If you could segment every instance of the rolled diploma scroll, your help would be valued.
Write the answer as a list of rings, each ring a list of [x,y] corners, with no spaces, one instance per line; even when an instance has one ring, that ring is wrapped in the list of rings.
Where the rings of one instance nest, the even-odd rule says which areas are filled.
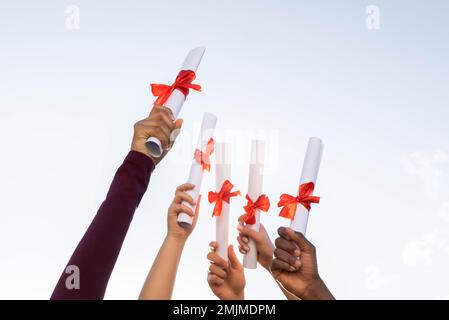
[[[321,139],[312,136],[309,140],[307,149],[303,165],[302,172],[300,180],[300,185],[304,183],[313,182],[315,185],[320,165],[322,155],[323,145]],[[290,228],[305,235],[306,233],[309,211],[305,207],[298,203],[295,216],[293,220],[291,221]]]
[[[197,149],[201,150],[205,153],[207,144],[212,137],[216,126],[217,118],[216,116],[210,113],[205,112],[203,116],[199,137],[197,145]],[[201,163],[200,165],[193,157],[193,160],[187,182],[195,185],[194,189],[187,191],[187,192],[196,202],[200,192],[203,175],[203,171]],[[182,226],[187,226],[192,224],[193,218],[188,215],[184,213],[179,213],[177,221]],[[195,211],[196,205],[194,206],[187,202],[183,202],[183,204],[191,208],[194,213]]]
[[[231,176],[231,167],[230,162],[231,156],[230,143],[217,143],[215,150],[216,172],[216,189],[218,193],[226,180],[230,180]],[[224,260],[228,260],[227,248],[228,248],[229,219],[230,204],[225,201],[223,201],[222,211],[220,216],[215,217],[216,219],[216,241],[218,245],[218,249],[217,252]]]
[[[251,199],[255,202],[262,193],[263,187],[263,172],[265,152],[265,141],[261,140],[252,140],[251,146],[251,150],[249,174],[248,194]],[[248,269],[256,269],[258,257],[257,252],[257,248],[254,240],[250,238],[248,244],[249,248],[249,252],[243,256],[243,266]],[[249,228],[258,232],[260,228],[260,210],[257,210],[255,214],[256,222],[252,225],[248,225]]]
[[[181,69],[182,70],[191,70],[196,72],[199,65],[201,61],[205,51],[205,47],[198,47],[191,50],[188,54]],[[164,105],[172,110],[173,115],[175,119],[177,118],[186,99],[186,98],[182,92],[176,89],[175,89],[170,96]],[[154,157],[159,157],[162,155],[163,151],[160,140],[155,137],[150,137],[147,141],[146,145],[150,153]]]

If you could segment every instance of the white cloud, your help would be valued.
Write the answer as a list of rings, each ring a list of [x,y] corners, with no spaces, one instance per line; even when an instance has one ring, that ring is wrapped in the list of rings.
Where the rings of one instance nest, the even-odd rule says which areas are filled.
[[[424,265],[431,266],[433,262],[435,256],[442,253],[449,254],[449,240],[447,234],[439,231],[435,231],[424,234],[420,239],[407,243],[403,251],[403,260],[404,264],[411,266],[418,265]]]
[[[442,175],[442,170],[441,165],[447,162],[449,158],[449,155],[442,151],[438,150],[430,153],[415,152],[402,158],[401,163],[405,171],[409,174],[416,177],[420,180],[427,195],[430,199],[434,200],[438,198],[440,190],[440,178]]]
[[[397,275],[383,273],[378,266],[372,265],[365,268],[365,272],[366,276],[365,281],[365,287],[369,290],[377,290],[385,287],[388,286],[394,282],[398,277]]]

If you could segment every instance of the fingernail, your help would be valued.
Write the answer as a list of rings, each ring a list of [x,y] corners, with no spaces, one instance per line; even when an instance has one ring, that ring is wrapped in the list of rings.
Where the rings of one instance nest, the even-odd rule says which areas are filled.
[[[290,270],[292,271],[296,270],[296,268],[292,266],[290,266]]]
[[[296,260],[294,264],[296,268],[297,266],[297,268],[300,267],[300,261],[298,260]]]
[[[249,251],[249,247],[247,246],[246,246],[243,248],[247,251]]]
[[[298,257],[300,256],[300,251],[296,249],[294,252],[294,255]]]
[[[242,240],[246,243],[250,242],[249,241],[249,239],[245,237],[242,237]]]

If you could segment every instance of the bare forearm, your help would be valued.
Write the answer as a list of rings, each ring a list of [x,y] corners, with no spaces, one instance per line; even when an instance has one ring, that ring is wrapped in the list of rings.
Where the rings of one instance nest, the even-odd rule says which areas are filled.
[[[177,270],[184,245],[185,242],[174,238],[166,237],[147,277],[138,299],[147,300],[166,300],[171,299],[175,281]]]

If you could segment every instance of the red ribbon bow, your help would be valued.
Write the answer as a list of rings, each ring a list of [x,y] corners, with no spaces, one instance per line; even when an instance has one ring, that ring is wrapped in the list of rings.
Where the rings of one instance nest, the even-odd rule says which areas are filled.
[[[279,216],[287,218],[293,220],[295,216],[298,203],[304,206],[307,210],[311,210],[311,203],[319,203],[321,197],[313,196],[312,195],[314,188],[314,182],[310,182],[299,185],[298,196],[295,197],[287,194],[282,194],[278,203],[278,207],[283,207],[279,215]]]
[[[206,146],[206,151],[204,152],[198,149],[196,149],[194,154],[194,158],[197,162],[198,163],[202,165],[202,170],[210,171],[210,157],[211,155],[214,151],[215,142],[211,137]]]
[[[195,72],[191,70],[181,70],[176,78],[175,82],[171,86],[164,84],[151,84],[151,88],[153,95],[158,97],[154,104],[159,105],[163,105],[167,100],[175,89],[179,90],[187,97],[190,88],[197,91],[201,91],[201,86],[197,84],[192,84],[192,82],[196,77]]]
[[[269,198],[264,194],[260,195],[256,201],[254,203],[247,193],[246,197],[247,201],[248,201],[246,206],[244,206],[244,211],[245,209],[246,214],[243,218],[244,222],[251,225],[255,224],[256,220],[255,214],[257,209],[266,212],[269,210],[270,204]]]
[[[231,191],[234,186],[229,180],[226,180],[223,184],[220,191],[218,193],[216,192],[210,191],[208,195],[208,201],[211,203],[215,202],[215,205],[213,211],[213,217],[216,216],[220,216],[222,211],[223,201],[229,203],[231,197],[234,197],[238,195],[241,195],[240,191],[236,191],[232,192]]]

